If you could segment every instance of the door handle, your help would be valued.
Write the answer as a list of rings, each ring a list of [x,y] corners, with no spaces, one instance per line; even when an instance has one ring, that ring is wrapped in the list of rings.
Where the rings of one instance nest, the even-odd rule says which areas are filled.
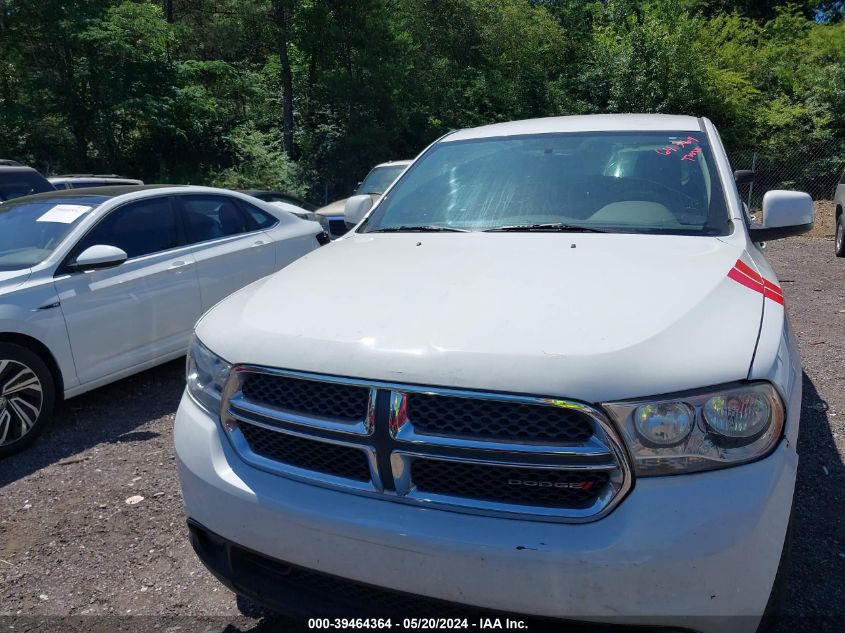
[[[175,269],[185,267],[190,265],[190,262],[186,261],[178,260],[179,261],[172,262],[170,266],[171,269]]]
[[[256,247],[261,246],[265,244],[265,242],[261,240],[256,240],[252,245],[252,247]]]

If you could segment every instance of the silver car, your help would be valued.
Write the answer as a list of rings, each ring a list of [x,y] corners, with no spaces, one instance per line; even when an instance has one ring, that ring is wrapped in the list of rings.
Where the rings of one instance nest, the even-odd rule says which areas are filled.
[[[398,160],[379,164],[372,168],[363,181],[361,181],[353,192],[353,195],[369,195],[374,203],[378,201],[386,190],[398,177],[412,161],[408,160]],[[335,239],[345,234],[349,229],[344,220],[345,205],[348,197],[331,203],[315,211],[315,213],[325,218],[328,224],[330,239]]]
[[[142,180],[136,179],[124,178],[116,175],[98,174],[72,174],[68,175],[61,175],[48,178],[49,182],[53,185],[56,190],[128,185],[141,185],[145,184]]]

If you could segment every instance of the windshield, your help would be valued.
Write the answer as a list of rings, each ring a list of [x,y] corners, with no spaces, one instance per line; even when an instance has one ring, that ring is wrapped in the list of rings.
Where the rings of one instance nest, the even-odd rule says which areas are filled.
[[[0,172],[0,202],[36,193],[44,192],[53,190],[54,188],[48,181],[35,172],[17,171]]]
[[[421,157],[376,208],[364,227],[363,232],[413,230],[527,230],[583,230],[606,232],[726,235],[732,229],[724,197],[705,134],[685,132],[593,132],[514,136],[439,143]]]
[[[398,165],[394,166],[382,166],[373,168],[366,177],[356,191],[357,194],[383,194],[386,190],[403,171],[407,165]]]
[[[11,202],[0,204],[0,271],[18,270],[31,267],[46,259],[69,233],[96,204],[89,199],[48,200]]]

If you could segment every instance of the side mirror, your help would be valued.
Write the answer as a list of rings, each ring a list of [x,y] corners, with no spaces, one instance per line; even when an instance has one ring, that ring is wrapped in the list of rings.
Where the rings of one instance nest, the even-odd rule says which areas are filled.
[[[753,182],[755,178],[756,172],[752,170],[734,170],[734,179],[736,184],[747,184]]]
[[[98,270],[115,267],[125,262],[128,258],[127,253],[121,249],[110,245],[94,245],[85,250],[70,264],[70,268],[76,271]]]
[[[357,225],[366,215],[373,206],[373,201],[370,195],[363,194],[353,196],[346,200],[344,210],[344,220],[346,225],[351,228]]]
[[[762,207],[763,227],[748,229],[752,241],[757,242],[772,240],[803,234],[812,229],[814,218],[813,202],[810,196],[804,192],[781,190],[771,190],[764,195]]]

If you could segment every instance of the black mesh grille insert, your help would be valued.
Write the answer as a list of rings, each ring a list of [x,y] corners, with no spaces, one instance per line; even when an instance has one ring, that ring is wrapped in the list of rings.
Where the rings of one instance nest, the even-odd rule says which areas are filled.
[[[350,229],[346,224],[344,220],[329,220],[329,227],[330,231],[333,236],[341,236],[346,234]]]
[[[407,393],[408,417],[418,432],[435,435],[447,435],[506,440],[526,440],[549,441],[559,443],[582,442],[594,435],[591,418],[580,411],[549,406],[481,399],[431,395],[419,393]]]
[[[583,471],[564,471],[505,466],[494,466],[438,460],[417,459],[412,462],[412,479],[418,490],[425,492],[515,504],[561,508],[577,508],[589,506],[601,492],[610,479],[606,472]]]
[[[248,376],[242,387],[243,395],[252,402],[312,416],[335,418],[348,421],[360,421],[366,417],[368,404],[369,392],[368,388],[342,384],[301,379],[257,373]]]
[[[362,481],[370,481],[370,472],[366,456],[360,449],[308,439],[266,429],[262,427],[246,423],[239,423],[239,427],[252,451],[266,458],[286,464],[331,475]]]

